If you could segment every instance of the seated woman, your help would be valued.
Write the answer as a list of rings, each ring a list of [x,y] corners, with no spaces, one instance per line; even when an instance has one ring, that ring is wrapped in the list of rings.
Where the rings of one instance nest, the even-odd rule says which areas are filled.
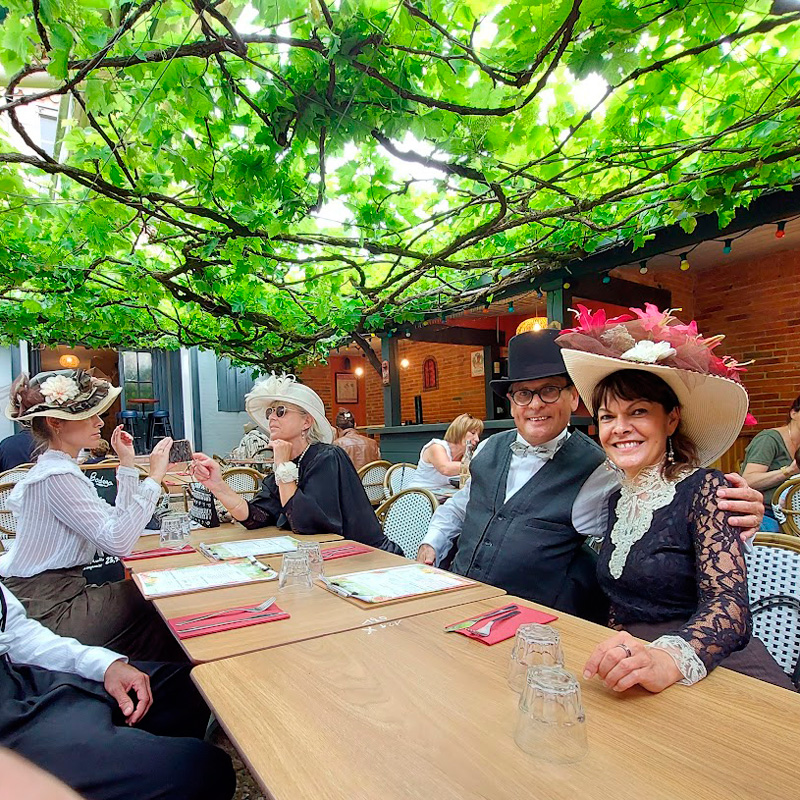
[[[182,652],[152,606],[130,580],[88,586],[82,570],[100,552],[121,557],[129,554],[151,518],[161,492],[160,483],[167,469],[171,439],[160,440],[150,456],[150,477],[142,482],[135,464],[132,438],[118,425],[110,441],[121,462],[117,474],[118,489],[115,507],[105,502],[75,461],[81,449],[97,445],[103,423],[99,415],[113,404],[120,390],[80,369],[41,373],[30,379],[24,374],[13,383],[7,415],[13,421],[28,421],[42,453],[24,478],[14,488],[7,503],[17,518],[17,535],[11,552],[0,560],[0,576],[7,587],[21,600],[29,615],[60,635],[75,638],[83,644],[109,647],[135,660],[185,660]]]
[[[611,464],[621,472],[622,488],[611,498],[608,528],[598,560],[598,579],[610,602],[610,625],[621,632],[596,647],[585,667],[584,678],[598,675],[616,692],[638,685],[656,693],[675,683],[695,684],[719,664],[791,689],[792,684],[758,639],[752,638],[745,565],[740,538],[717,503],[716,490],[726,484],[722,473],[698,467],[718,459],[737,438],[747,413],[748,396],[737,379],[738,364],[715,357],[694,326],[678,325],[674,318],[651,307],[636,320],[595,323],[564,333],[559,339],[567,369],[587,407],[596,415],[601,443]],[[646,646],[634,636],[653,642]]]
[[[800,474],[796,453],[800,448],[800,395],[797,396],[788,412],[786,424],[777,428],[770,429],[759,432],[748,445],[742,465],[743,476],[753,488],[763,492],[766,511],[762,530],[778,532],[779,526],[774,514],[773,503],[779,499],[773,496],[774,490],[787,480]]]
[[[468,444],[474,449],[477,445],[484,428],[484,422],[465,413],[456,417],[445,432],[444,439],[433,439],[422,447],[413,480],[409,485],[412,488],[426,488],[432,490],[452,488],[448,478],[460,475],[461,463]]]
[[[249,529],[274,525],[301,534],[334,533],[393,553],[403,553],[398,546],[385,537],[352,463],[344,450],[332,445],[333,430],[326,418],[322,401],[312,389],[296,382],[294,375],[272,375],[258,383],[246,397],[246,411],[256,423],[269,430],[274,457],[274,471],[264,479],[261,491],[249,502],[226,485],[216,461],[201,453],[194,455],[194,477],[211,491],[237,521]]]

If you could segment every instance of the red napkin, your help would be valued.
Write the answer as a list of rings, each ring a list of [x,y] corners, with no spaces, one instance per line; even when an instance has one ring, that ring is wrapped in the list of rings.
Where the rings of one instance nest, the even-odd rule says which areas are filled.
[[[487,645],[492,645],[515,636],[517,630],[522,624],[533,623],[546,624],[554,621],[559,617],[520,605],[516,607],[521,613],[507,619],[502,620],[494,624],[488,637],[476,636],[468,628],[456,631],[470,638],[478,640]],[[473,627],[479,627],[491,620],[483,620],[476,623]]]
[[[190,545],[186,545],[177,549],[164,547],[135,552],[124,557],[122,561],[131,561],[171,555],[186,554],[196,552],[195,548]]]
[[[238,628],[290,618],[290,614],[280,609],[274,602],[270,608],[257,614],[245,612],[232,613],[224,616],[211,618],[194,622],[189,622],[198,616],[202,616],[204,612],[178,617],[168,620],[169,625],[175,635],[180,639],[186,639],[213,633],[222,632]],[[260,614],[274,613],[279,611],[278,615],[264,618]],[[181,629],[186,628],[199,627],[203,626],[201,630],[187,631]]]
[[[328,548],[321,551],[323,560],[329,560],[344,557],[357,555],[371,552],[371,548],[361,545],[344,545],[344,546]]]

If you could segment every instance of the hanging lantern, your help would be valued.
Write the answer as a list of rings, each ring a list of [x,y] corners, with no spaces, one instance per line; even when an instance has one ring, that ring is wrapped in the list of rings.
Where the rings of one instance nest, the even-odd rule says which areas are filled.
[[[532,317],[525,320],[519,324],[516,330],[516,334],[532,331],[538,331],[547,328],[549,323],[548,318],[543,316],[541,317]]]
[[[59,358],[59,363],[62,367],[67,368],[74,369],[78,367],[80,362],[79,358],[75,354],[71,353],[66,353]]]

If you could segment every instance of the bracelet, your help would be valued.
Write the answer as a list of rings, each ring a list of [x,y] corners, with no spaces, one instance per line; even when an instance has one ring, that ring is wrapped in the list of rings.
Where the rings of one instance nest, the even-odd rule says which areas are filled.
[[[277,484],[284,484],[298,481],[299,473],[298,468],[296,464],[290,461],[275,466],[273,470]]]
[[[786,478],[791,477],[790,473],[791,467],[791,465],[785,465],[779,468],[782,473]]]

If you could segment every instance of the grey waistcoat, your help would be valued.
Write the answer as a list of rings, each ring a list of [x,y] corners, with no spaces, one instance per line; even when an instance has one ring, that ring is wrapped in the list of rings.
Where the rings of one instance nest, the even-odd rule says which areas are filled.
[[[585,538],[576,532],[571,523],[572,506],[584,482],[605,459],[602,449],[581,432],[573,432],[556,453],[508,502],[504,502],[511,455],[510,444],[516,439],[516,429],[491,436],[471,464],[470,497],[452,571],[504,589],[508,592],[571,613],[582,613],[586,593],[595,591],[594,561],[582,546]]]

